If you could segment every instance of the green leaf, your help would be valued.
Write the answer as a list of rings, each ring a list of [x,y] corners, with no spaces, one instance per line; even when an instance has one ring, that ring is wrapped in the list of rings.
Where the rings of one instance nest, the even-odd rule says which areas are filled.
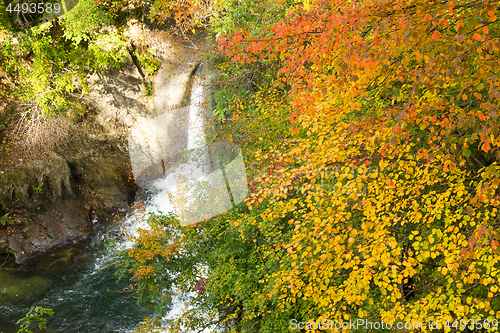
[[[464,149],[462,153],[462,155],[466,156],[464,157],[469,157],[471,155],[471,151],[468,149]]]

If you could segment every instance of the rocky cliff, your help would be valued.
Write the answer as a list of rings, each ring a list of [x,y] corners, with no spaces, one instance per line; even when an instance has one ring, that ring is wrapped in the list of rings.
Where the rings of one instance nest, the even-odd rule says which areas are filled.
[[[156,77],[147,77],[133,55],[120,70],[114,69],[105,72],[89,75],[88,80],[90,91],[81,99],[88,112],[77,118],[68,141],[42,159],[31,161],[15,168],[0,165],[0,252],[10,256],[14,255],[16,261],[21,262],[36,254],[69,242],[84,239],[100,225],[117,213],[127,212],[133,202],[138,188],[134,181],[129,152],[129,136],[131,132],[144,133],[144,140],[148,140],[148,129],[158,116],[186,105],[189,101],[189,93],[192,75],[200,59],[202,38],[198,39],[198,46],[192,43],[188,47],[171,43],[137,23],[131,23],[128,32],[132,40],[151,45],[163,63]],[[153,84],[156,92],[154,98],[148,96],[147,86]]]

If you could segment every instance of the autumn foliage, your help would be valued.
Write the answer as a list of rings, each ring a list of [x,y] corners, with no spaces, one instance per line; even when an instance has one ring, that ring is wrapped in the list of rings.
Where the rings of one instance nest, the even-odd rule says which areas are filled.
[[[372,1],[313,1],[298,5],[280,1],[283,17],[268,18],[267,27],[258,32],[235,28],[218,38],[218,50],[232,66],[275,69],[272,85],[254,95],[254,105],[261,105],[259,110],[288,118],[288,133],[259,150],[248,151],[248,160],[260,165],[260,174],[244,209],[208,222],[198,230],[203,234],[222,222],[224,232],[210,235],[219,245],[237,235],[243,252],[235,250],[218,262],[203,259],[210,270],[202,298],[227,302],[223,313],[237,322],[231,329],[243,332],[286,332],[291,319],[320,322],[325,319],[339,322],[362,318],[375,322],[421,322],[500,318],[499,281],[500,238],[498,217],[500,174],[500,146],[498,121],[500,28],[497,20],[499,1]],[[222,272],[234,279],[227,282]]]

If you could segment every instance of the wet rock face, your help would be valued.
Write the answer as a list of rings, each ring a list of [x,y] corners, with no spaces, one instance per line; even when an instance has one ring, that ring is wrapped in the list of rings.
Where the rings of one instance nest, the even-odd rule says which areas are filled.
[[[130,167],[126,159],[95,157],[74,158],[69,162],[60,154],[51,152],[47,160],[38,160],[31,163],[24,168],[13,171],[4,171],[4,178],[0,183],[0,204],[16,218],[11,224],[0,225],[0,251],[13,253],[17,262],[21,262],[39,252],[44,252],[56,246],[80,239],[85,239],[93,230],[92,217],[95,216],[103,220],[111,216],[114,212],[128,210],[133,201],[137,187],[128,178]]]
[[[74,176],[77,181],[79,188],[85,197],[87,205],[91,207],[94,213],[101,218],[109,218],[115,211],[122,212],[128,210],[133,203],[135,198],[135,193],[138,189],[134,182],[130,177],[131,172],[129,159],[118,160],[120,159],[109,157],[91,157],[82,161],[70,163]]]
[[[130,177],[131,169],[127,146],[128,126],[139,116],[150,114],[153,106],[142,93],[143,84],[140,75],[133,65],[127,64],[122,71],[113,70],[96,77],[91,93],[87,97],[87,101],[90,105],[84,119],[79,124],[78,145],[74,142],[57,153],[52,151],[45,159],[32,161],[24,167],[10,170],[0,167],[0,203],[0,218],[8,212],[10,217],[16,217],[12,224],[0,222],[0,253],[4,252],[13,253],[17,262],[21,262],[40,252],[44,252],[56,246],[83,239],[95,231],[92,221],[95,217],[100,224],[110,219],[115,212],[126,212],[133,202],[138,188]]]
[[[109,220],[115,212],[122,213],[129,209],[133,202],[138,188],[130,177],[131,169],[127,143],[129,128],[139,117],[152,117],[154,112],[153,100],[144,93],[144,79],[130,58],[121,70],[114,69],[87,77],[90,91],[81,101],[87,108],[87,112],[82,118],[76,119],[77,124],[75,138],[70,138],[71,143],[41,160],[32,161],[24,167],[10,170],[0,165],[0,195],[0,252],[13,254],[17,262],[21,262],[40,252],[44,252],[56,246],[83,239],[94,232],[94,220],[97,226]],[[15,219],[12,224],[2,222],[1,218],[7,213]]]
[[[89,215],[89,209],[85,208],[82,196],[78,189],[67,161],[62,155],[52,152],[46,161],[37,161],[24,168],[4,173],[4,180],[0,182],[0,197],[5,207],[15,219],[13,224],[8,223],[0,228],[0,249],[8,247],[19,263],[37,252],[45,251],[57,245],[66,243],[74,239],[85,237],[92,230]]]
[[[149,81],[142,77],[138,69],[130,58],[124,65],[121,70],[111,69],[105,73],[93,74],[88,77],[88,83],[90,91],[84,98],[85,102],[96,111],[93,116],[93,122],[99,125],[103,129],[94,134],[109,140],[127,140],[129,127],[133,125],[138,118],[148,117],[152,117],[154,113],[154,107],[151,97],[146,96],[145,85]]]
[[[106,72],[88,76],[89,93],[81,99],[88,112],[76,121],[83,138],[78,144],[74,142],[67,147],[51,153],[43,160],[36,160],[21,168],[10,170],[0,165],[0,190],[0,253],[7,252],[14,254],[17,262],[22,262],[35,254],[72,241],[85,238],[94,231],[94,217],[101,224],[115,213],[127,211],[133,203],[138,187],[133,179],[129,151],[129,136],[132,131],[148,134],[152,122],[157,126],[164,126],[157,121],[157,117],[189,105],[190,86],[194,71],[200,60],[202,35],[200,37],[200,50],[187,47],[175,49],[166,41],[148,31],[140,31],[142,24],[137,24],[130,29],[132,38],[149,40],[161,56],[163,64],[155,78],[145,77],[131,58],[120,70],[112,69]],[[13,224],[3,223],[1,219],[6,213],[16,218]],[[154,98],[146,94],[145,84],[154,86],[155,92]],[[135,29],[137,36],[132,36]]]
[[[70,169],[66,160],[64,157],[54,152],[50,152],[49,159],[47,167],[49,170],[45,169],[45,173],[49,183],[50,188],[53,189],[53,194],[54,198],[62,198],[66,196],[70,198],[74,197],[74,194],[72,182],[73,178]]]

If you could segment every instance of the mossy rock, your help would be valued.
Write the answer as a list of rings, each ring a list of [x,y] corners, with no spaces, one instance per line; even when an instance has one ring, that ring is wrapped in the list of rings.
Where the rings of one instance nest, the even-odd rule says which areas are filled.
[[[13,276],[14,271],[8,270],[0,270],[0,304],[10,301],[12,299],[19,299],[28,298],[44,292],[50,284],[50,280],[37,275],[26,278]]]

